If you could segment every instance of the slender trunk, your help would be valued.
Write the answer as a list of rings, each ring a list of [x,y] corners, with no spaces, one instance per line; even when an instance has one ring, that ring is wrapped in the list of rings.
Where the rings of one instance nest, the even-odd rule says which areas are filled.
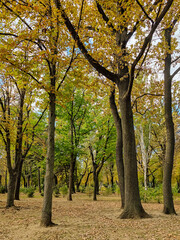
[[[69,185],[68,200],[71,201],[72,201],[73,186],[73,182],[74,168],[74,162],[73,164],[74,158],[74,154],[72,151],[71,156],[70,168],[69,173]]]
[[[172,115],[172,103],[171,90],[171,86],[172,80],[170,75],[171,59],[171,54],[167,53],[165,60],[164,82],[165,106],[165,112],[166,134],[166,146],[165,159],[163,167],[163,192],[164,204],[164,208],[163,212],[166,214],[176,214],[174,207],[172,189],[171,182],[173,166],[174,158],[174,150],[175,142],[174,129],[174,125]],[[165,30],[165,38],[168,45],[169,49],[171,48],[171,40],[172,28],[169,28]]]
[[[122,130],[121,119],[119,115],[115,101],[115,91],[114,88],[111,92],[110,98],[109,98],[111,110],[114,120],[116,128],[117,137],[116,142],[116,162],[118,177],[118,181],[120,190],[121,198],[121,208],[124,208],[125,202],[125,189],[124,176],[124,172],[123,153],[123,147]]]
[[[19,167],[19,169],[16,182],[15,195],[15,200],[20,200],[20,196],[19,198],[20,192],[20,186],[22,171],[23,161],[21,161]]]
[[[141,218],[150,216],[144,211],[144,210],[141,204],[139,192],[138,180],[137,169],[136,148],[135,143],[134,127],[133,122],[133,115],[131,105],[131,99],[129,94],[126,98],[121,98],[120,96],[120,104],[121,115],[123,134],[123,149],[124,159],[125,181],[125,204],[124,209],[120,217],[123,218]],[[121,97],[122,96],[121,87],[120,88],[120,95]]]
[[[27,186],[26,178],[23,174],[22,176],[24,183],[24,188],[28,187]]]
[[[116,192],[114,190],[114,179],[113,168],[113,164],[112,167],[110,169],[111,181],[111,185],[112,193]]]
[[[8,187],[7,184],[7,173],[8,171],[6,169],[5,176],[5,191],[7,192]]]
[[[90,175],[94,172],[89,172],[86,179],[85,183],[85,187],[87,187],[88,182]]]
[[[52,201],[53,185],[53,181],[54,175],[53,171],[54,167],[54,147],[55,127],[55,102],[56,96],[55,98],[55,93],[51,92],[50,94],[49,92],[49,101],[50,99],[49,108],[49,113],[48,132],[48,142],[47,146],[48,146],[47,152],[46,165],[46,170],[44,188],[43,208],[42,209],[41,224],[43,226],[49,226],[53,225],[52,220]],[[55,80],[53,85],[54,87],[55,85]]]
[[[54,173],[54,181],[55,187],[58,183],[58,180],[56,175]]]
[[[76,192],[75,188],[75,184],[76,180],[77,177],[75,173],[77,173],[76,170],[76,157],[74,154],[73,167],[72,180],[72,193],[75,193]]]
[[[38,167],[38,188],[40,194],[41,192],[41,176],[40,167]]]
[[[73,109],[74,105],[73,104],[73,100],[71,103],[71,120],[70,118],[71,124],[71,156],[70,163],[69,178],[69,185],[68,200],[71,201],[72,201],[73,186],[74,184],[74,166],[75,168],[74,159],[74,138],[73,123]]]
[[[148,172],[148,153],[147,153],[145,144],[144,139],[144,132],[142,126],[140,128],[140,144],[142,156],[143,165],[144,179],[144,186],[146,191],[148,188],[148,174],[147,176]]]
[[[97,167],[97,166],[94,162],[93,164],[93,173],[94,187],[93,196],[93,200],[96,201],[97,199],[97,194],[98,182]]]

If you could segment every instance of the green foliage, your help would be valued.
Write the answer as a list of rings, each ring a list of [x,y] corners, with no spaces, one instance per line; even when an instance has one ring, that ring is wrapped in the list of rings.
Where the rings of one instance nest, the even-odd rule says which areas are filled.
[[[67,185],[64,185],[60,188],[60,192],[64,198],[68,193],[68,189]]]
[[[102,186],[100,192],[103,196],[108,196],[112,194],[112,188],[108,186],[109,187]]]
[[[0,192],[1,194],[5,194],[6,192],[6,190],[4,186],[0,186]]]
[[[56,185],[53,189],[53,193],[55,197],[59,197],[60,195],[60,190],[58,185]]]
[[[35,189],[32,187],[28,187],[30,188],[21,188],[21,190],[20,191],[27,195],[27,197],[31,198],[34,197]]]
[[[140,196],[142,201],[147,202],[156,202],[161,203],[163,199],[162,189],[162,185],[158,185],[157,187],[153,188],[148,188],[147,190],[143,189],[145,188],[140,186]]]
[[[86,192],[86,188],[83,184],[83,186],[80,186],[79,189],[81,193],[85,193]]]
[[[93,189],[95,189],[91,186],[87,186],[85,190],[85,193],[90,197],[91,197],[93,193]]]

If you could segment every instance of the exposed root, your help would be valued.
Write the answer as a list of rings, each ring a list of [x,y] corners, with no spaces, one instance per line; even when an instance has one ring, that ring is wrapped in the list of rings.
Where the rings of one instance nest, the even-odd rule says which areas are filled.
[[[174,208],[172,208],[164,207],[163,212],[165,214],[173,215],[177,215],[177,214]]]
[[[138,210],[140,211],[129,209],[124,209],[122,213],[120,214],[119,218],[122,219],[137,219],[148,218],[152,218],[152,216],[145,212],[144,209]]]

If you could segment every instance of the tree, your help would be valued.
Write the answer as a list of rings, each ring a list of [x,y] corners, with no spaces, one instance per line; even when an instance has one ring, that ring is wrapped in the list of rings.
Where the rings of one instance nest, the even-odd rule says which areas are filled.
[[[123,153],[123,147],[122,134],[122,130],[121,119],[118,112],[115,100],[115,88],[111,90],[111,93],[109,98],[111,111],[113,116],[116,128],[117,137],[116,144],[116,164],[117,168],[119,185],[120,189],[121,197],[121,208],[124,208],[125,201],[125,197],[124,184],[125,186],[124,179],[124,172]]]
[[[60,0],[53,0],[57,8],[60,12],[65,24],[78,46],[82,53],[92,66],[101,74],[117,85],[119,92],[119,98],[122,124],[123,134],[123,151],[125,162],[124,166],[125,172],[125,207],[121,215],[121,218],[139,218],[149,216],[145,212],[141,204],[140,199],[138,186],[137,167],[136,151],[134,130],[133,119],[133,115],[131,107],[131,93],[135,76],[135,71],[137,66],[151,41],[153,34],[161,21],[171,6],[173,0],[168,0],[165,4],[164,8],[161,11],[161,1],[156,1],[149,6],[148,0],[146,9],[139,1],[114,2],[110,1],[103,5],[103,1],[96,1],[96,10],[89,2],[86,7],[92,9],[88,12],[94,14],[96,20],[92,27],[93,21],[89,21],[93,18],[86,16],[87,26],[92,29],[99,29],[98,33],[90,36],[94,39],[96,34],[99,36],[98,41],[102,38],[101,49],[99,45],[100,53],[98,57],[97,55],[98,60],[96,60],[96,56],[91,52],[82,41],[78,33],[73,25],[73,19],[71,22],[70,20]],[[139,31],[144,23],[148,30],[147,34],[143,41],[141,40],[139,52],[134,57],[131,64],[128,55],[128,49],[127,45],[130,39],[135,32]],[[106,49],[108,54],[111,54],[111,59],[109,56],[109,61],[103,57],[104,67],[100,62],[103,56],[102,51],[103,51],[102,46],[105,48],[106,43],[107,45]],[[139,14],[134,14],[133,22],[131,21],[132,11],[135,11]],[[108,41],[113,42],[114,43],[109,47]],[[105,12],[106,10],[111,16],[110,18]],[[109,70],[108,65],[112,66],[112,70]],[[104,25],[102,25],[102,18],[104,21]],[[151,16],[152,11],[155,17]],[[116,52],[114,46],[116,46],[117,51]],[[118,72],[114,70],[118,68]],[[82,0],[82,5],[85,3]],[[112,64],[112,59],[114,60]],[[88,15],[87,10],[86,13]]]
[[[173,19],[172,20],[169,26],[165,29],[164,34],[166,45],[165,67],[164,70],[164,96],[165,112],[166,134],[166,146],[165,159],[163,169],[163,192],[164,204],[164,208],[163,212],[166,214],[176,214],[174,207],[172,190],[171,183],[172,174],[174,158],[175,141],[174,126],[172,114],[172,96],[171,91],[172,87],[171,86],[173,77],[180,71],[180,67],[175,70],[172,74],[170,74],[172,61],[171,58],[171,54],[172,42],[171,44],[172,32],[174,27],[178,20],[179,16],[179,15]]]
[[[96,129],[95,136],[92,136],[92,140],[90,141],[89,148],[92,163],[93,173],[94,188],[93,195],[93,200],[96,201],[97,199],[97,195],[99,192],[99,175],[105,162],[113,156],[112,153],[112,143],[113,127],[114,127],[109,118],[108,120],[107,117],[102,121],[98,122],[99,127],[102,127]]]
[[[52,1],[40,1],[36,2],[32,1],[24,1],[20,3],[15,1],[9,2],[1,0],[0,5],[2,12],[4,28],[0,33],[1,39],[1,60],[7,64],[12,66],[33,79],[35,86],[40,89],[40,92],[48,96],[49,101],[48,104],[49,115],[48,126],[47,156],[46,167],[45,184],[43,204],[41,223],[44,226],[50,226],[53,224],[51,219],[52,215],[52,190],[54,174],[54,144],[55,122],[55,117],[56,97],[59,90],[65,79],[74,59],[74,50],[72,50],[72,56],[64,54],[70,49],[73,48],[74,43],[69,43],[67,34],[61,23],[63,22],[58,19],[58,11],[55,9]],[[24,55],[22,50],[26,50],[26,60],[20,56]],[[15,29],[14,27],[14,21],[19,23]],[[62,34],[65,38],[61,38]]]

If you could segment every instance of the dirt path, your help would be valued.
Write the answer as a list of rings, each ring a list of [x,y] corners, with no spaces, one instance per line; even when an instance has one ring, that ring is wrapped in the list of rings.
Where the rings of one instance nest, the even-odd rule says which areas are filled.
[[[0,195],[0,240],[60,240],[58,239],[71,240],[134,240],[141,239],[150,240],[180,240],[180,202],[175,205],[178,216],[169,216],[162,214],[162,204],[158,204],[154,203],[150,204],[143,204],[146,211],[154,217],[154,218],[137,220],[122,220],[117,217],[120,215],[120,204],[118,196],[110,197],[99,197],[98,201],[94,202],[85,195],[79,194],[75,194],[73,201],[69,202],[64,198],[54,198],[53,203],[53,221],[59,225],[49,228],[44,228],[39,226],[41,214],[42,201],[42,197],[26,198],[23,195],[21,201],[16,201],[16,205],[20,209],[5,209],[6,197],[5,195]]]

